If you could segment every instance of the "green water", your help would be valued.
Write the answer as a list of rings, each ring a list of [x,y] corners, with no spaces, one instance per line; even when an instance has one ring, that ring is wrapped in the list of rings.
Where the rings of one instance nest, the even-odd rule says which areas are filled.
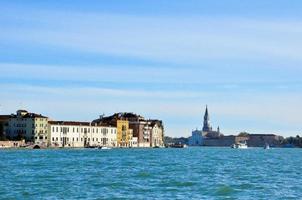
[[[187,148],[185,149],[116,149],[106,150],[84,149],[36,150],[0,150],[0,199],[302,199],[302,149],[272,149],[268,150],[260,149],[202,148]]]

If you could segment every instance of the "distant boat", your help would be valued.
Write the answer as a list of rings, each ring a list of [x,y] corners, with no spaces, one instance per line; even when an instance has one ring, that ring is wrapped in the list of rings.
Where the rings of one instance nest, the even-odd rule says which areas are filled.
[[[239,142],[232,145],[231,148],[238,149],[247,149],[248,147],[246,141],[242,142]]]
[[[266,143],[264,147],[264,149],[270,149],[270,147],[268,143]]]
[[[112,148],[104,146],[99,146],[101,147],[97,147],[99,148],[97,149],[108,150]]]
[[[179,144],[175,143],[170,145],[169,146],[169,147],[174,148],[185,148],[188,146],[185,144],[177,143]]]
[[[85,148],[98,149],[100,147],[96,145],[87,145],[83,147]]]

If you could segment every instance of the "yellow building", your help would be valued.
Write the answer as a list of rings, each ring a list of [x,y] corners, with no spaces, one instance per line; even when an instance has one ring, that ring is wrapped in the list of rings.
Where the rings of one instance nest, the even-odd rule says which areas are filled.
[[[129,147],[132,139],[133,133],[132,129],[129,129],[129,124],[128,120],[118,120],[116,121],[117,125],[117,146],[120,147]]]

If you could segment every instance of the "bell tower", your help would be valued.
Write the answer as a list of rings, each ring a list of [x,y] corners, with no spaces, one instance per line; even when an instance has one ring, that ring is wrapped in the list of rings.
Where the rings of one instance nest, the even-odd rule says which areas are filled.
[[[210,120],[208,111],[208,107],[206,106],[205,114],[204,116],[203,127],[202,131],[206,132],[211,131],[212,131],[212,127],[210,125]]]

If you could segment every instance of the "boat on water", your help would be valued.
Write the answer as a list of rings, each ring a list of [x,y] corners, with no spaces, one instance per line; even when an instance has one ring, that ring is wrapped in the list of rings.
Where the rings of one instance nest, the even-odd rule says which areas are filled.
[[[176,143],[169,145],[169,147],[174,148],[185,148],[188,146],[185,144],[179,143]]]
[[[248,147],[246,141],[242,142],[239,142],[232,145],[231,148],[238,149],[247,149]]]
[[[109,147],[105,146],[101,146],[99,147],[98,148],[98,149],[107,150],[112,149]]]
[[[270,147],[268,143],[266,143],[264,147],[264,149],[270,149]]]
[[[93,149],[97,149],[99,147],[97,146],[86,146],[83,148]]]

